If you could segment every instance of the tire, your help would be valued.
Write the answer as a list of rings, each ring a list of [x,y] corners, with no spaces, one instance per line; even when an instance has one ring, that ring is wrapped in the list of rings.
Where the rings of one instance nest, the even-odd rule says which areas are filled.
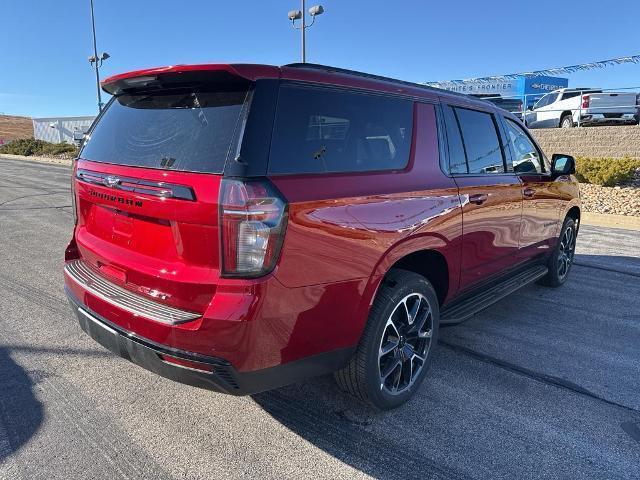
[[[406,402],[417,390],[425,377],[433,357],[437,342],[439,322],[439,308],[437,296],[432,286],[426,278],[413,272],[393,268],[384,280],[378,291],[370,312],[369,317],[356,352],[346,367],[335,373],[336,382],[344,390],[379,410],[387,410],[395,408]],[[415,312],[412,320],[409,312]]]
[[[573,119],[571,114],[566,114],[561,118],[560,123],[560,128],[571,128],[574,126]]]
[[[558,287],[564,284],[569,274],[572,265],[575,252],[575,247],[577,235],[577,226],[575,221],[571,218],[567,217],[564,222],[557,244],[552,253],[547,265],[549,270],[546,276],[541,279],[539,283],[546,286],[553,287]]]

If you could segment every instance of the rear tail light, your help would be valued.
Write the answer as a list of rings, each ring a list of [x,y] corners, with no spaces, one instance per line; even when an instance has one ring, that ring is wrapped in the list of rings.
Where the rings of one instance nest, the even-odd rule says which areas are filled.
[[[73,221],[74,219],[74,225],[77,225],[78,221],[77,202],[76,202],[75,169],[76,168],[72,167],[71,182],[71,202]],[[73,161],[75,167],[75,160],[74,162]]]
[[[590,102],[590,96],[588,95],[583,95],[582,99],[582,103],[581,108],[585,109],[588,108],[589,108]]]
[[[282,196],[268,180],[241,180],[224,178],[221,183],[220,198],[220,218],[222,275],[229,277],[256,277],[264,275],[273,270],[278,259],[285,232],[287,220],[287,205]]]

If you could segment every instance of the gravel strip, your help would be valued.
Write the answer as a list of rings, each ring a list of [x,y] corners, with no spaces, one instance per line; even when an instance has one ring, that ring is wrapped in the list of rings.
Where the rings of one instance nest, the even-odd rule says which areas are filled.
[[[581,198],[584,211],[590,212],[634,216],[640,217],[640,187],[635,186],[617,187],[606,187],[590,184],[580,184]]]

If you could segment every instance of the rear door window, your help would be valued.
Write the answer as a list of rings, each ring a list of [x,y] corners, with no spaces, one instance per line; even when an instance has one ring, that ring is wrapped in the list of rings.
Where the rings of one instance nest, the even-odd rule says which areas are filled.
[[[413,101],[387,96],[299,86],[286,85],[281,87],[279,95],[268,169],[270,174],[287,174],[353,172],[402,169],[407,166],[410,154],[413,118]]]
[[[116,96],[101,117],[83,147],[80,157],[87,160],[131,166],[197,172],[222,173],[227,156],[232,147],[235,132],[247,95],[246,91],[173,91],[164,92],[128,94]]]
[[[460,131],[459,125],[454,112],[450,106],[445,105],[443,109],[448,143],[449,165],[450,173],[455,174],[462,174],[468,172],[465,152]]]
[[[492,174],[505,172],[503,154],[494,117],[490,113],[456,107],[454,110],[461,130],[467,161],[469,174]]]

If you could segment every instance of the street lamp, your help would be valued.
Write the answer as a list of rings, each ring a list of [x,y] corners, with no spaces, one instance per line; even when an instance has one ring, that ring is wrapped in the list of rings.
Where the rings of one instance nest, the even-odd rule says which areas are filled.
[[[91,19],[92,23],[93,42],[93,46],[94,54],[88,58],[89,64],[95,68],[97,95],[98,107],[99,113],[102,109],[103,105],[101,97],[100,80],[99,73],[99,69],[102,65],[104,60],[106,60],[111,57],[108,53],[104,52],[98,57],[97,49],[94,12],[93,1],[94,0],[90,0]]]
[[[321,5],[317,5],[310,8],[308,12],[312,18],[312,22],[308,25],[306,24],[305,13],[305,0],[301,0],[301,10],[293,10],[288,13],[288,17],[291,22],[294,29],[301,29],[302,57],[302,63],[306,63],[306,50],[305,29],[311,27],[315,22],[316,16],[320,15],[324,13],[324,9]],[[300,26],[296,26],[296,20],[301,20]]]

